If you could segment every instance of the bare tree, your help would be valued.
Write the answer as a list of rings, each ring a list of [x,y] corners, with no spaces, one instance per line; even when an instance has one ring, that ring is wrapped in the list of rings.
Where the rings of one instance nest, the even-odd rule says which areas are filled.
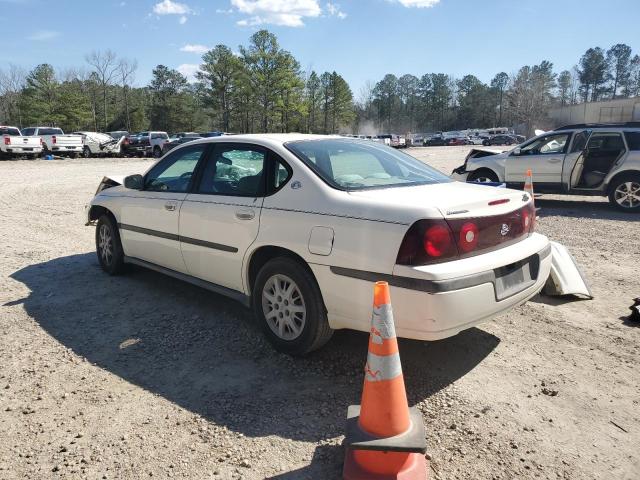
[[[122,58],[118,64],[118,74],[123,90],[123,96],[125,111],[126,130],[131,131],[129,100],[128,92],[135,79],[135,73],[138,67],[137,60],[130,60]]]
[[[103,117],[103,127],[106,132],[108,126],[108,117],[107,100],[108,88],[111,84],[118,70],[119,65],[117,61],[117,57],[115,53],[109,49],[103,52],[99,51],[95,51],[85,56],[86,62],[94,69],[97,79],[102,90],[103,108],[104,106]]]
[[[0,70],[0,112],[7,121],[16,121],[22,128],[22,113],[19,100],[21,92],[25,85],[26,77],[26,73],[24,69],[13,64],[9,64],[7,71]]]

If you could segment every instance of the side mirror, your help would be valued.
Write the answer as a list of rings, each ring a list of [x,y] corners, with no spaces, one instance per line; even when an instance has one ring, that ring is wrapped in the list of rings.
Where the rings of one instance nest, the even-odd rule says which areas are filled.
[[[519,156],[521,153],[521,148],[518,147],[516,148],[512,151],[512,155],[517,156]]]
[[[128,189],[137,190],[142,190],[144,183],[142,175],[138,174],[134,174],[124,178],[124,187]]]

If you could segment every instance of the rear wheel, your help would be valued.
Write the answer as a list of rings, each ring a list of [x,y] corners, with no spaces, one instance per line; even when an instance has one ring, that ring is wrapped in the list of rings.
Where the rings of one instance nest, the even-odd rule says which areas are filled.
[[[620,210],[627,212],[640,213],[640,175],[636,174],[630,174],[628,175],[623,175],[612,182],[609,195],[609,199],[610,203]]]
[[[91,156],[91,151],[88,146],[85,146],[83,150],[82,155],[85,158],[90,158]]]
[[[124,255],[117,226],[113,218],[108,215],[102,215],[99,219],[96,228],[96,250],[99,262],[103,270],[111,275],[121,274],[124,269]]]
[[[495,183],[499,181],[498,176],[493,171],[486,169],[481,169],[470,173],[469,177],[467,179],[468,182],[483,183]]]
[[[296,260],[286,257],[278,257],[267,262],[258,273],[253,289],[252,302],[254,313],[267,337],[277,350],[293,355],[304,355],[323,346],[330,338],[333,332],[329,326],[325,307],[318,285],[310,272]]]

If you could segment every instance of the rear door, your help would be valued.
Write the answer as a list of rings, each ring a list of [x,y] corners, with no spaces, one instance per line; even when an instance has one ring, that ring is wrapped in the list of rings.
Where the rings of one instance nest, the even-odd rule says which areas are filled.
[[[189,274],[212,283],[243,292],[242,265],[244,254],[257,236],[266,183],[266,170],[269,151],[261,146],[245,143],[224,143],[215,144],[199,176],[194,192],[187,196],[182,206],[180,218],[180,233],[182,254]]]
[[[196,169],[207,148],[207,144],[199,144],[178,149],[167,156],[147,173],[143,191],[128,190],[121,209],[120,222],[120,232],[125,254],[176,271],[184,273],[186,270],[180,249],[179,234],[179,216],[182,203],[193,184]]]
[[[537,138],[512,151],[505,163],[505,176],[507,183],[519,186],[524,184],[527,171],[531,169],[534,181],[538,188],[544,190],[561,190],[563,164],[571,136],[570,132],[551,133]]]

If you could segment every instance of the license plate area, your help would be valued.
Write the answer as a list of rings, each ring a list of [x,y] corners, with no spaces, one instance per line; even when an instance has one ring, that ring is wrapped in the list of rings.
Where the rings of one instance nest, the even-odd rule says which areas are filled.
[[[510,297],[532,286],[537,280],[540,262],[537,254],[515,263],[498,268],[494,270],[495,280],[495,290],[496,300],[500,301]]]

